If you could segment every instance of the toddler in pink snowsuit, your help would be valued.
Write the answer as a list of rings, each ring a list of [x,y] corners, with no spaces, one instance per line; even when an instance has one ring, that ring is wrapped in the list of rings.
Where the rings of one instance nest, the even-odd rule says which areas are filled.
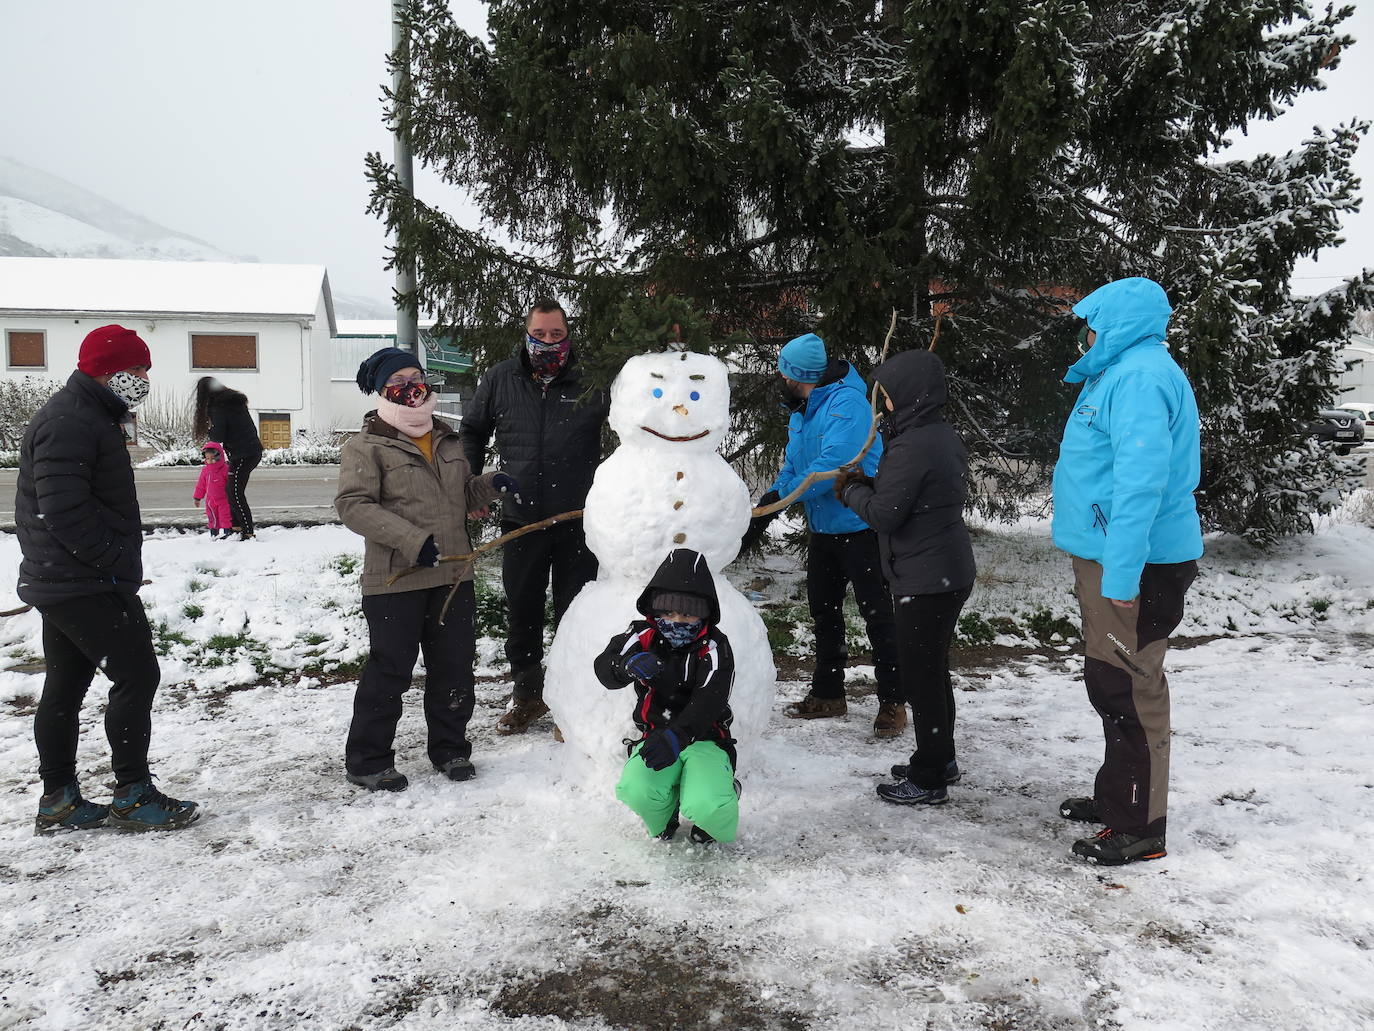
[[[204,464],[194,491],[193,498],[197,505],[204,499],[208,527],[212,538],[229,536],[232,524],[231,511],[227,493],[228,466],[221,443],[208,440],[202,450]]]

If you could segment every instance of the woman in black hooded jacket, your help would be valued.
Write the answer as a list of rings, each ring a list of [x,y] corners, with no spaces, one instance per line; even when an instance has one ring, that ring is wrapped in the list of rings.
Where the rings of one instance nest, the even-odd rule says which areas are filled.
[[[223,446],[228,458],[229,471],[227,490],[233,526],[245,541],[255,536],[252,512],[245,493],[249,476],[262,460],[263,448],[256,426],[248,408],[248,399],[243,393],[229,388],[213,377],[205,376],[196,382],[194,434],[202,444],[207,440],[217,441]]]
[[[949,652],[958,619],[975,579],[975,563],[963,512],[967,494],[967,453],[961,440],[942,414],[948,393],[941,359],[927,351],[909,351],[893,356],[873,374],[889,414],[882,424],[884,451],[873,480],[856,470],[845,471],[835,482],[837,497],[877,531],[884,576],[893,595],[901,679],[912,709],[916,748],[908,763],[891,768],[897,783],[878,785],[880,798],[900,804],[939,804],[947,800],[946,785],[959,779],[954,740],[954,695],[949,670]]]

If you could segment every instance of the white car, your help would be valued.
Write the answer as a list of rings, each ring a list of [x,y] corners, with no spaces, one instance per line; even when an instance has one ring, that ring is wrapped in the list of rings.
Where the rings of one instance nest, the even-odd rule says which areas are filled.
[[[1339,409],[1351,411],[1359,414],[1365,425],[1366,437],[1374,438],[1374,402],[1368,401],[1346,401],[1342,400],[1334,406]]]

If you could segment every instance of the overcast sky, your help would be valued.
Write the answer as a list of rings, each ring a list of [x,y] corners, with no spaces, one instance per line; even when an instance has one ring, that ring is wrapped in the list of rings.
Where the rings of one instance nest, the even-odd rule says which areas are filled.
[[[364,153],[377,148],[390,155],[390,140],[380,122],[379,88],[390,43],[389,0],[46,0],[0,0],[0,153],[88,188],[144,216],[233,253],[268,261],[325,263],[337,290],[388,299],[390,276],[382,269],[385,241],[378,222],[364,213],[368,192],[362,169]],[[1334,125],[1374,112],[1374,0],[1359,0],[1351,31],[1370,42],[1348,54],[1326,93],[1307,97],[1279,122],[1257,127],[1236,146],[1235,154],[1292,147],[1313,124]],[[1374,263],[1374,208],[1347,223],[1348,245],[1298,269],[1299,286],[1313,292]],[[461,199],[421,172],[416,185],[423,198],[458,214],[467,210]],[[482,29],[485,7],[476,0],[456,0],[453,7],[470,31]],[[1367,140],[1358,166],[1369,188],[1374,190],[1374,140]]]

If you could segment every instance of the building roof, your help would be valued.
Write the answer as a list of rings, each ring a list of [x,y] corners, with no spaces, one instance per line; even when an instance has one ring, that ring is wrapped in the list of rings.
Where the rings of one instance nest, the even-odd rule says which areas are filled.
[[[332,336],[336,329],[327,271],[323,265],[300,265],[107,259],[0,257],[0,312],[20,312],[33,315],[50,314],[168,316],[249,316],[261,318],[313,318],[322,292]]]

